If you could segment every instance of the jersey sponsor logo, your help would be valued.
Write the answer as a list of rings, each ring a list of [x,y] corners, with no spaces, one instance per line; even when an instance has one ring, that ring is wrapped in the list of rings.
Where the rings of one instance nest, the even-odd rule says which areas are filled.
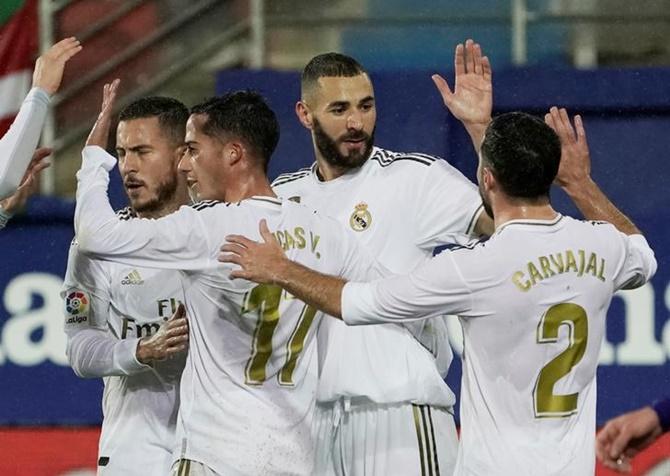
[[[78,290],[70,292],[66,297],[65,302],[65,309],[67,318],[66,320],[66,324],[79,324],[88,320],[88,313],[90,302],[90,298],[86,292]]]
[[[370,227],[372,223],[372,218],[371,214],[368,209],[368,204],[361,202],[355,206],[355,209],[350,218],[350,225],[353,230],[359,232],[364,231]]]
[[[296,203],[301,203],[301,197],[299,196],[292,196],[287,199]]]
[[[140,274],[137,270],[133,270],[127,275],[122,279],[121,284],[124,285],[140,285],[144,284],[144,280],[142,278]]]
[[[156,301],[158,315],[156,320],[152,321],[143,321],[127,316],[123,318],[122,322],[121,339],[150,336],[158,332],[162,324],[168,320],[176,311],[181,301],[175,298],[165,298]]]

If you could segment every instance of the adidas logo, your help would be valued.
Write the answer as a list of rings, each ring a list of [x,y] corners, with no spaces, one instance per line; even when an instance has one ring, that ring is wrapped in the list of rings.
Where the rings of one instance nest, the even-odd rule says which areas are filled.
[[[122,285],[140,285],[144,283],[144,281],[141,277],[140,273],[136,270],[134,270],[128,274],[121,282]]]

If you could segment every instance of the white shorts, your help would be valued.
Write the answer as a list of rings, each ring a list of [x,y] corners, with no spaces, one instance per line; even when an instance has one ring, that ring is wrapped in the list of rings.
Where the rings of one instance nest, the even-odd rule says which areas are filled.
[[[392,475],[415,476],[449,476],[453,473],[458,449],[458,439],[453,416],[446,409],[406,403],[388,405],[366,404],[348,406],[345,400],[327,404],[317,404],[315,411],[314,432],[316,443],[316,459],[315,474],[319,476],[387,476]]]

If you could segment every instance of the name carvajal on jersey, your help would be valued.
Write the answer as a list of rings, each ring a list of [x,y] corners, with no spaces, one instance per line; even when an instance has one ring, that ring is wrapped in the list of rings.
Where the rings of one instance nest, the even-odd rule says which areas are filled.
[[[605,280],[605,259],[598,257],[596,253],[592,252],[588,253],[582,249],[576,251],[568,249],[562,252],[558,252],[547,256],[541,256],[527,263],[524,271],[518,270],[512,276],[512,280],[518,289],[524,292],[528,291],[538,282],[556,275],[571,272],[576,273],[578,278],[586,275],[594,277],[604,282]]]

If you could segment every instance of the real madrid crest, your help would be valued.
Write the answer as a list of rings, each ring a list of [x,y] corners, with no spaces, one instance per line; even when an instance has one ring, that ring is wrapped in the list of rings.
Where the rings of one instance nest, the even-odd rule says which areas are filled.
[[[350,218],[350,225],[353,230],[359,232],[364,231],[370,227],[372,222],[372,216],[368,210],[368,206],[366,203],[362,202],[355,206],[355,209]]]

